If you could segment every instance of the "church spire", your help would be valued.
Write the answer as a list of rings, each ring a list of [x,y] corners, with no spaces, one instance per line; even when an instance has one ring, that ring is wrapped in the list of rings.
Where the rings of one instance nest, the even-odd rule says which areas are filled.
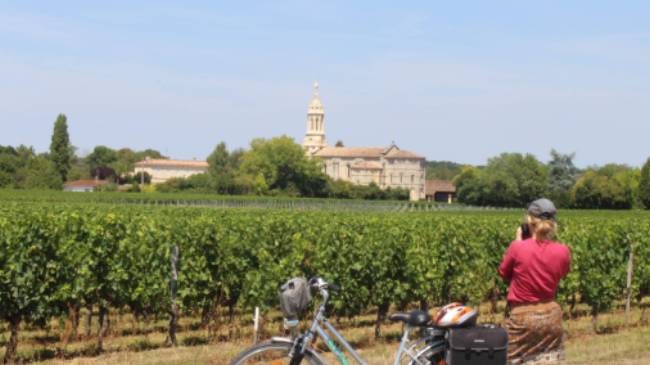
[[[308,107],[307,120],[307,131],[303,142],[303,146],[308,153],[312,153],[327,145],[325,140],[324,121],[324,109],[320,97],[320,90],[318,82],[316,80],[313,87],[313,97]]]

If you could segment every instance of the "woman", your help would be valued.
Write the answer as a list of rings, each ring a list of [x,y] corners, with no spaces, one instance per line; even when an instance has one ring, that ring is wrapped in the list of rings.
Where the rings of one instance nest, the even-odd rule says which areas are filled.
[[[509,313],[506,319],[509,343],[508,352],[509,364],[514,365],[550,364],[558,362],[564,358],[562,315],[561,307],[554,301],[558,283],[569,272],[571,257],[568,247],[552,240],[557,227],[555,219],[556,209],[553,203],[547,199],[540,199],[531,203],[528,209],[527,224],[517,230],[516,239],[509,245],[499,269],[499,275],[509,283],[508,299]],[[530,237],[522,237],[526,232],[529,229]]]

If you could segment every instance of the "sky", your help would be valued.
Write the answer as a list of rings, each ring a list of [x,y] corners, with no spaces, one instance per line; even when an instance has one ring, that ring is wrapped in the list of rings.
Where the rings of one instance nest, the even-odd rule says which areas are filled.
[[[67,114],[71,141],[83,155],[97,145],[138,149],[153,148],[175,159],[204,159],[221,140],[231,148],[247,147],[252,138],[288,135],[300,143],[306,130],[306,113],[316,79],[325,109],[325,129],[330,145],[341,139],[346,146],[387,146],[393,141],[401,148],[421,154],[429,160],[447,160],[478,165],[503,152],[531,153],[546,162],[552,148],[564,153],[576,153],[575,164],[583,167],[613,162],[640,166],[650,155],[650,2],[644,1],[308,1],[10,1],[0,0],[0,145],[32,145],[38,152],[48,150],[53,123],[58,113]]]

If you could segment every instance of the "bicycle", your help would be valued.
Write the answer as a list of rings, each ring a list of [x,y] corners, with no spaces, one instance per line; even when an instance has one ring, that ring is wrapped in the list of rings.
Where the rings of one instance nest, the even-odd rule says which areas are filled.
[[[309,365],[326,365],[325,361],[311,346],[312,341],[318,336],[322,339],[331,352],[335,354],[342,365],[350,365],[348,359],[335,343],[337,342],[346,350],[359,365],[367,365],[364,360],[327,319],[325,315],[326,306],[329,299],[329,291],[339,291],[338,286],[327,282],[321,278],[312,278],[309,282],[310,287],[319,293],[322,300],[317,310],[309,328],[305,333],[296,335],[291,338],[281,337],[272,337],[270,342],[255,345],[245,350],[231,361],[230,365],[250,365],[255,364],[278,365],[299,365],[303,360]],[[445,353],[447,346],[444,329],[428,326],[431,320],[430,315],[424,311],[416,310],[406,313],[395,313],[389,316],[390,321],[400,321],[404,323],[404,328],[399,346],[395,356],[394,365],[424,365],[444,363]],[[409,336],[414,328],[422,328],[425,336],[411,341]],[[294,334],[299,320],[285,320],[285,326]],[[333,338],[328,335],[327,331],[332,334]]]

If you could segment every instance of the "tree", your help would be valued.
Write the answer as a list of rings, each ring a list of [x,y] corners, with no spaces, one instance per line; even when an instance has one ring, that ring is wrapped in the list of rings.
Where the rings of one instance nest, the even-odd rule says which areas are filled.
[[[76,147],[73,146],[73,156],[72,161],[71,168],[67,176],[68,180],[73,180],[88,179],[91,177],[90,170],[88,166],[85,158],[79,157],[76,153]]]
[[[208,158],[208,172],[212,188],[217,192],[221,194],[231,194],[240,193],[243,189],[236,183],[237,173],[243,152],[242,150],[236,150],[231,153],[228,150],[225,142],[220,142],[215,148]]]
[[[95,147],[92,153],[89,154],[86,158],[87,163],[90,171],[94,171],[97,167],[109,167],[118,160],[118,154],[112,149],[108,147],[100,145]]]
[[[336,145],[335,143],[335,147],[344,147],[344,142],[341,140],[337,140]]]
[[[63,180],[60,175],[60,171],[56,168],[55,164],[43,155],[39,155],[29,160],[29,161],[25,169],[24,178],[21,185],[22,188],[31,189],[61,189]]]
[[[70,172],[73,156],[73,151],[69,137],[67,123],[67,117],[63,114],[59,114],[55,122],[50,148],[50,158],[54,164],[57,171],[62,181],[66,181],[69,170]]]
[[[257,177],[260,173],[269,189],[285,192],[290,192],[295,189],[300,194],[306,196],[319,196],[324,194],[327,182],[326,177],[322,170],[319,160],[311,159],[306,156],[302,147],[287,136],[283,136],[270,139],[256,139],[251,142],[251,149],[242,156],[242,162],[240,168],[240,173]]]
[[[641,202],[646,209],[650,209],[650,158],[648,158],[641,170],[640,176],[639,187],[638,195]]]
[[[453,180],[458,174],[460,174],[463,168],[463,165],[454,162],[446,161],[426,161],[425,165],[426,175],[427,180],[428,179]]]
[[[571,190],[571,200],[573,205],[578,208],[597,209],[630,209],[634,204],[634,186],[637,184],[634,170],[624,165],[609,164],[597,169],[590,169],[579,179]]]
[[[575,157],[575,153],[569,154],[562,154],[553,149],[551,152],[551,159],[548,164],[549,174],[549,188],[550,198],[554,201],[557,206],[566,207],[570,204],[570,191],[578,177],[579,170],[574,166],[573,161]]]
[[[208,170],[211,175],[218,175],[222,173],[230,167],[228,166],[229,160],[229,154],[225,142],[220,142],[213,151],[207,159],[209,166]]]
[[[55,165],[46,154],[37,155],[32,148],[21,145],[16,148],[0,146],[0,187],[5,187],[29,189],[60,189],[62,182],[61,176]]]
[[[546,195],[548,174],[547,168],[531,154],[524,155],[517,153],[503,153],[500,156],[490,159],[484,173],[488,194],[486,201],[487,205],[519,207],[525,206],[532,201]]]
[[[545,166],[532,155],[528,154],[524,155],[517,153],[504,153],[496,157],[489,159],[486,168],[482,170],[474,168],[465,168],[455,180],[458,191],[458,200],[466,204],[511,207],[521,207],[536,199],[545,195],[547,190],[548,171]]]
[[[0,187],[15,187],[15,175],[17,170],[21,167],[22,163],[19,157],[17,151],[13,147],[9,146],[0,146]]]
[[[459,201],[465,204],[474,205],[483,205],[483,199],[484,195],[482,182],[480,176],[480,172],[477,168],[470,166],[466,166],[461,171],[454,179],[453,182],[457,189],[458,202]]]

